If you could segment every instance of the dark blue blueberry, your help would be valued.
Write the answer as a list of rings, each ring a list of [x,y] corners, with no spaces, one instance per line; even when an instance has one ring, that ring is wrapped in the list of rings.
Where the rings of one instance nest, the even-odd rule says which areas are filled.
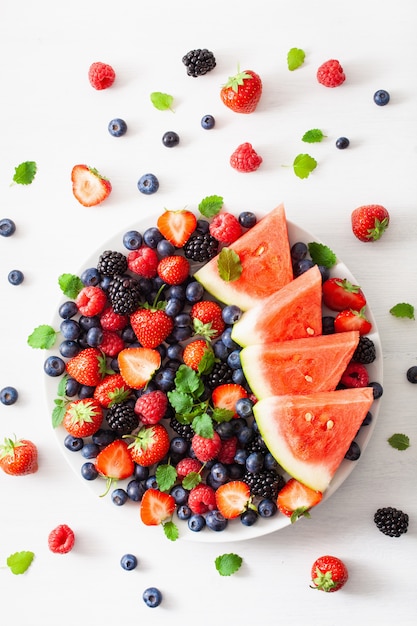
[[[416,384],[417,382],[417,366],[412,366],[407,370],[406,375],[407,381],[413,384]]]
[[[137,502],[141,500],[146,490],[145,481],[134,479],[129,481],[126,487],[126,491],[128,496],[130,500]]]
[[[127,344],[131,344],[137,342],[137,338],[131,326],[130,325],[126,327],[121,331],[121,337],[123,341]]]
[[[323,316],[322,321],[322,334],[325,335],[333,334],[335,332],[335,328],[334,324],[335,320],[335,316]]]
[[[60,357],[56,356],[50,356],[45,360],[44,365],[44,370],[47,375],[52,377],[56,377],[62,375],[65,370],[65,362]]]
[[[184,348],[179,344],[172,344],[166,347],[166,355],[169,359],[180,360],[182,359],[183,351],[184,353]]]
[[[159,188],[159,180],[153,173],[147,173],[139,178],[137,185],[138,189],[142,194],[149,195],[153,194],[157,192]]]
[[[113,503],[117,506],[122,506],[126,503],[128,499],[128,495],[125,490],[121,488],[117,488],[112,491],[111,495],[111,499]]]
[[[189,492],[182,487],[182,485],[176,485],[171,489],[170,494],[174,499],[177,505],[181,505],[186,504],[188,500],[188,496]]]
[[[174,381],[176,373],[175,370],[168,368],[163,368],[158,371],[154,379],[157,386],[160,390],[167,392],[173,389],[175,385]]]
[[[8,279],[9,283],[15,286],[20,285],[24,280],[24,273],[19,270],[11,270],[8,275]]]
[[[264,518],[268,518],[274,516],[277,512],[277,507],[276,503],[272,500],[268,499],[264,499],[259,502],[258,507],[258,512],[260,516]]]
[[[64,445],[68,450],[76,452],[80,451],[83,447],[84,445],[84,441],[82,438],[73,436],[69,434],[65,437],[64,441]]]
[[[176,250],[175,246],[172,243],[165,239],[163,239],[158,243],[157,247],[157,251],[160,257],[162,258],[174,255]]]
[[[381,384],[377,382],[370,382],[369,385],[373,390],[373,395],[374,399],[379,399],[383,394],[383,388]]]
[[[375,103],[379,106],[385,106],[390,100],[390,95],[386,90],[380,89],[375,92],[373,98]]]
[[[244,228],[250,229],[251,228],[256,224],[257,220],[257,219],[256,215],[252,212],[248,211],[244,211],[239,214],[238,219],[240,225]]]
[[[214,476],[210,473],[208,473],[206,479],[206,484],[212,488],[216,491],[220,486],[224,484],[224,481],[217,481]]]
[[[185,455],[188,449],[188,442],[184,437],[176,436],[171,439],[170,444],[170,450],[175,453],[182,455]]]
[[[15,403],[17,401],[18,397],[18,392],[15,387],[9,386],[8,386],[3,388],[0,392],[0,402],[5,405],[11,405]]]
[[[77,341],[65,340],[60,343],[59,347],[59,351],[61,355],[65,358],[71,358],[75,356],[79,353],[81,349],[79,344]]]
[[[183,327],[174,327],[172,333],[166,338],[166,342],[172,344],[179,342],[184,341],[190,338],[193,334],[193,330],[191,326]]]
[[[215,120],[213,116],[209,114],[203,116],[201,120],[201,124],[202,128],[208,130],[212,129],[215,125]]]
[[[138,562],[136,556],[128,553],[128,554],[123,555],[120,560],[120,564],[123,569],[127,571],[129,571],[134,570],[137,566]]]
[[[335,144],[338,149],[346,149],[350,144],[350,142],[348,138],[344,137],[340,137],[336,140],[336,144]]]
[[[305,259],[308,253],[308,249],[307,245],[303,242],[300,242],[300,241],[293,244],[290,251],[292,261],[294,263],[301,260]]]
[[[149,467],[147,467],[140,465],[136,464],[135,466],[134,473],[134,478],[137,480],[141,481],[145,481],[148,479],[149,475]]]
[[[67,301],[66,301],[61,304],[58,311],[59,315],[62,319],[69,319],[75,316],[78,312],[78,308],[75,302],[71,300]]]
[[[99,285],[101,289],[107,293],[108,291],[113,278],[112,276],[107,275],[102,277]]]
[[[146,605],[151,608],[154,608],[160,605],[162,601],[162,595],[158,588],[151,587],[146,589],[143,593],[143,599]]]
[[[183,301],[179,299],[175,298],[169,298],[166,302],[165,311],[168,316],[173,317],[177,316],[183,309],[184,305]]]
[[[127,126],[126,122],[122,119],[118,118],[114,118],[116,119],[111,120],[108,125],[108,130],[111,135],[115,137],[119,137],[124,135],[127,131]]]
[[[98,476],[98,472],[95,466],[92,462],[89,461],[84,463],[81,467],[81,474],[84,479],[90,481],[95,480]]]
[[[85,331],[88,332],[89,329],[95,327],[100,327],[100,320],[99,316],[88,316],[82,315],[79,319],[79,323],[81,328]]]
[[[13,235],[16,230],[16,226],[13,220],[12,220],[8,218],[4,218],[0,220],[0,235],[6,237]]]
[[[90,328],[86,334],[86,340],[89,346],[92,347],[97,347],[102,343],[103,339],[103,331],[100,327],[96,326]]]
[[[244,386],[245,386],[246,382],[245,376],[242,368],[238,368],[233,370],[232,375],[232,382],[239,385]]]
[[[97,432],[92,435],[92,441],[102,448],[108,445],[114,441],[116,436],[115,432],[109,429],[104,429],[100,428]]]
[[[264,468],[267,470],[273,470],[277,471],[279,467],[279,465],[277,461],[270,452],[266,452],[265,456],[264,457]]]
[[[373,418],[372,413],[368,411],[362,423],[362,426],[367,426],[370,424],[371,424]]]
[[[177,515],[179,519],[184,521],[189,520],[192,514],[192,512],[190,508],[187,504],[183,504],[177,507]]]
[[[236,403],[235,407],[236,413],[240,416],[238,417],[247,418],[252,417],[253,413],[253,401],[249,398],[240,398]]]
[[[244,465],[240,465],[236,463],[232,463],[228,465],[228,473],[230,480],[239,480],[243,478],[245,471]]]
[[[226,529],[228,524],[228,520],[217,510],[210,510],[206,515],[206,523],[207,527],[216,532],[220,532]]]
[[[241,366],[240,354],[241,350],[240,349],[236,349],[229,353],[228,357],[227,358],[227,363],[231,369],[239,369]]]
[[[79,399],[89,398],[93,397],[95,387],[91,386],[83,385],[81,385],[78,392]]]
[[[79,326],[78,322],[72,319],[63,319],[60,325],[60,331],[64,339],[73,341],[77,340],[80,335],[81,331],[80,324]]]
[[[195,532],[199,532],[203,530],[206,524],[206,521],[203,515],[197,514],[193,514],[188,520],[188,526],[191,531]]]
[[[195,303],[199,301],[203,298],[204,294],[204,288],[200,283],[196,281],[192,281],[187,285],[185,295],[187,301],[191,303]]]
[[[197,225],[196,230],[200,231],[199,232],[204,234],[209,232],[210,222],[209,222],[205,219],[201,218],[197,220]]]
[[[232,421],[219,422],[221,423],[217,424],[215,428],[221,439],[224,440],[230,439],[235,433],[233,423],[231,423],[235,420],[230,420]]]
[[[131,230],[126,232],[123,236],[123,243],[124,247],[128,250],[136,250],[140,248],[143,240],[142,236],[140,232],[136,230]]]
[[[168,298],[175,298],[180,300],[185,301],[186,297],[186,292],[184,284],[180,284],[182,285],[173,285],[168,288],[165,293],[167,299]]]
[[[304,273],[310,269],[314,266],[314,262],[310,259],[302,259],[294,263],[293,267],[294,277],[300,276],[300,275]]]
[[[223,332],[221,336],[221,340],[224,344],[225,346],[231,350],[239,349],[241,347],[232,339],[231,335],[232,331],[232,327],[227,327]]]
[[[241,417],[239,417],[234,419],[231,422],[233,426],[234,433],[237,435],[245,428],[249,426],[247,420]]]
[[[180,140],[179,136],[176,132],[172,131],[169,131],[165,132],[162,138],[162,142],[164,146],[170,148],[174,147],[178,145]]]
[[[228,473],[226,467],[223,463],[219,462],[217,462],[211,467],[210,474],[213,478],[218,484],[222,484],[226,482],[228,479]]]
[[[101,280],[101,276],[97,268],[93,267],[92,268],[88,268],[83,271],[80,277],[82,283],[86,286],[98,286]]]
[[[222,313],[222,318],[225,323],[229,325],[233,325],[235,323],[241,318],[242,314],[242,310],[236,305],[228,305],[223,308]]]
[[[85,443],[81,451],[81,454],[84,458],[89,459],[96,458],[100,451],[100,445],[99,447],[96,443],[92,443],[88,442],[90,443]]]
[[[253,452],[248,455],[246,462],[246,468],[248,472],[255,474],[259,472],[263,469],[264,465],[264,455],[260,452]]]
[[[230,352],[229,350],[222,341],[216,341],[213,345],[213,350],[216,358],[220,359],[222,361],[226,361],[229,353]]]
[[[151,475],[146,479],[145,483],[146,489],[158,489],[158,485],[157,480],[155,475]]]
[[[254,437],[253,429],[251,427],[247,426],[243,428],[237,433],[237,437],[240,444],[244,446],[251,441]]]
[[[246,465],[246,461],[248,456],[248,452],[246,450],[242,448],[237,450],[234,457],[234,462],[238,464],[239,465]]]
[[[344,458],[350,461],[354,461],[358,460],[361,454],[361,451],[359,446],[356,441],[352,441],[348,450],[346,453]]]
[[[240,516],[240,520],[243,525],[248,526],[252,526],[258,519],[258,513],[253,509],[246,509]]]
[[[163,240],[164,238],[162,234],[157,227],[150,227],[144,231],[143,236],[143,243],[147,246],[153,249],[156,249],[159,242]]]
[[[330,269],[327,267],[323,265],[318,265],[318,269],[319,269],[321,275],[322,283],[323,283],[330,278]]]

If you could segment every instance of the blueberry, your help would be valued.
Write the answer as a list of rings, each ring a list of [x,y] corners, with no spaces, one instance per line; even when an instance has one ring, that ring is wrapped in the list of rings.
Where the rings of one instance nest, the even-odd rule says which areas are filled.
[[[100,448],[97,444],[93,443],[85,443],[81,451],[81,455],[85,458],[88,459],[96,458],[100,451]]]
[[[134,479],[129,481],[126,487],[126,491],[128,496],[130,500],[137,502],[141,501],[146,489],[144,482],[140,480]]]
[[[4,218],[0,220],[0,235],[6,237],[13,235],[16,229],[16,225],[15,225],[14,221],[8,218]]]
[[[302,259],[296,262],[295,261],[293,268],[295,278],[296,277],[304,273],[310,269],[314,266],[314,262],[310,259]]]
[[[2,404],[7,405],[11,405],[15,403],[17,401],[18,397],[18,392],[15,388],[11,386],[8,386],[3,388],[0,392],[0,400]]]
[[[19,285],[23,282],[24,278],[24,274],[19,270],[11,270],[8,275],[8,279],[9,283],[15,286]]]
[[[120,564],[123,569],[127,571],[129,571],[134,570],[137,566],[138,562],[136,556],[132,555],[134,554],[127,554],[123,555],[120,560]]]
[[[240,224],[243,228],[251,228],[256,224],[257,220],[256,215],[252,212],[246,211],[239,213],[238,220]]]
[[[240,346],[231,338],[232,329],[231,327],[227,327],[223,332],[221,336],[221,340],[227,348],[232,349],[230,350],[239,349]]]
[[[242,310],[236,305],[228,305],[223,308],[222,313],[222,318],[225,324],[233,325],[235,323],[241,318],[242,314]]]
[[[188,302],[195,303],[201,300],[204,294],[204,288],[200,283],[196,281],[192,281],[186,286],[185,296]]]
[[[253,401],[249,398],[241,398],[236,401],[235,410],[239,417],[247,418],[253,416]]]
[[[176,485],[171,489],[170,494],[174,499],[176,504],[178,505],[182,505],[187,503],[188,499],[188,491],[186,491],[182,485]]]
[[[78,394],[79,399],[89,398],[93,397],[95,387],[91,386],[83,385],[81,385],[79,389]]]
[[[232,371],[232,382],[239,385],[244,386],[246,385],[246,381],[244,373],[242,368],[237,368]]]
[[[155,225],[154,227],[150,227],[144,231],[143,236],[143,243],[147,246],[153,249],[156,249],[159,242],[163,240],[164,238],[162,234],[158,228]]]
[[[105,447],[114,441],[116,435],[113,430],[108,429],[104,429],[100,428],[97,432],[92,435],[92,442],[96,444],[101,447]]]
[[[176,250],[174,245],[166,239],[163,239],[157,243],[157,251],[160,257],[163,258],[165,257],[174,255]]]
[[[307,245],[303,242],[300,242],[300,241],[293,244],[290,251],[292,261],[294,263],[303,259],[305,259],[308,253],[308,249]]]
[[[259,452],[253,452],[249,454],[246,460],[246,469],[250,472],[254,474],[258,473],[263,469],[264,463],[264,455]]]
[[[219,435],[222,440],[230,439],[234,434],[234,427],[231,421],[226,421],[228,422],[221,422],[215,426],[216,431]]]
[[[60,305],[58,312],[60,317],[63,319],[69,319],[75,316],[78,312],[78,308],[75,302],[70,300],[71,301],[66,301]]]
[[[417,366],[412,366],[407,370],[406,375],[406,377],[409,382],[413,384],[416,384],[417,382]]]
[[[88,331],[90,328],[95,327],[100,327],[100,320],[98,316],[86,316],[82,315],[79,319],[79,323],[81,327],[84,331]]]
[[[226,482],[228,479],[228,475],[227,470],[224,464],[219,462],[217,462],[211,467],[210,474],[213,478],[218,484],[222,484]]]
[[[176,373],[176,371],[170,368],[163,368],[158,371],[155,377],[155,382],[158,388],[159,389],[166,392],[172,390],[175,385],[174,381]]]
[[[93,462],[88,461],[81,466],[81,474],[84,479],[90,481],[95,480],[98,476],[98,472]]]
[[[244,446],[252,440],[254,435],[253,434],[253,429],[248,426],[246,426],[243,428],[237,433],[238,441]],[[246,453],[246,457],[247,455],[246,451],[242,451]],[[235,460],[238,462],[236,458],[235,456]]]
[[[172,344],[167,347],[166,351],[166,355],[169,359],[180,360],[181,360],[183,355],[184,349],[180,344]],[[174,321],[177,319],[176,317]]]
[[[146,489],[158,489],[158,483],[155,475],[151,475],[146,479],[145,483]]]
[[[84,270],[81,274],[80,278],[82,282],[85,286],[98,286],[101,280],[101,276],[97,268],[91,267],[93,268],[88,268]]]
[[[276,503],[272,500],[266,499],[264,499],[259,502],[258,507],[258,512],[260,516],[264,518],[268,518],[274,516],[277,512],[277,507]]]
[[[206,520],[205,520],[204,516],[203,516],[199,514],[194,514],[189,518],[188,522],[188,526],[190,530],[194,532],[198,532],[202,531],[206,524]]]
[[[273,470],[277,471],[279,467],[279,464],[270,452],[267,452],[264,457],[264,468],[267,470]]]
[[[111,120],[108,125],[108,130],[111,135],[115,137],[119,137],[124,135],[127,131],[127,126],[126,122],[122,119],[118,118],[114,118],[116,119]]]
[[[60,331],[64,339],[73,341],[78,339],[81,333],[81,329],[77,321],[70,319],[64,319],[60,325]]]
[[[207,527],[216,532],[220,532],[226,529],[228,524],[228,520],[217,510],[212,510],[207,513],[206,518],[206,523]]]
[[[197,219],[197,224],[196,231],[197,229],[199,233],[205,234],[209,232],[210,222],[205,219],[201,218]]]
[[[201,120],[201,124],[202,128],[209,130],[213,128],[215,125],[215,120],[213,116],[211,115],[204,115],[202,119]]]
[[[229,353],[229,354],[227,358],[227,363],[231,369],[235,370],[240,368],[241,366],[240,354],[241,350],[240,349],[236,349]]]
[[[229,479],[232,480],[239,480],[243,478],[245,471],[244,466],[236,463],[232,463],[228,465],[228,469]]]
[[[159,182],[157,178],[154,174],[150,173],[145,173],[138,181],[137,186],[140,192],[146,195],[150,195],[157,192],[159,188]]]
[[[213,345],[213,350],[216,358],[220,359],[222,361],[226,361],[229,353],[229,350],[222,341],[216,341]]]
[[[323,283],[330,278],[330,269],[327,267],[323,265],[319,265],[317,266],[320,272],[321,276],[322,283]]]
[[[351,461],[355,461],[359,459],[361,452],[359,445],[354,441],[352,441],[348,450],[346,453],[344,458]]]
[[[193,329],[190,327],[174,327],[172,332],[166,339],[167,343],[175,344],[177,342],[184,341],[190,338],[193,333]]]
[[[140,481],[144,480],[146,481],[148,479],[149,475],[149,467],[147,467],[140,465],[136,464],[135,466],[134,473],[134,477],[135,479]]]
[[[126,503],[128,499],[128,495],[125,490],[121,488],[117,488],[112,491],[111,495],[111,499],[113,503],[117,506],[122,506]]]
[[[86,336],[86,340],[89,346],[92,347],[97,347],[102,343],[103,339],[103,331],[100,327],[96,326],[94,326],[87,331]]]
[[[166,302],[165,311],[168,316],[173,317],[177,316],[182,310],[184,305],[182,300],[180,300],[176,298],[169,298]]]
[[[373,390],[373,396],[374,400],[380,398],[383,394],[383,388],[381,384],[377,382],[370,382],[369,385]]]
[[[333,316],[323,316],[322,321],[322,334],[324,335],[333,334],[335,331],[335,325],[334,327],[335,317]]]
[[[188,442],[184,437],[176,436],[171,439],[170,444],[170,450],[175,453],[183,455],[187,452],[188,448]]]
[[[178,145],[180,140],[178,135],[176,132],[172,131],[168,131],[163,135],[162,140],[162,144],[163,142],[164,146],[170,148],[174,147]]]
[[[73,436],[69,434],[65,437],[64,441],[64,445],[68,450],[76,452],[81,450],[82,449],[84,444],[84,440],[82,438]]]
[[[336,141],[336,143],[335,144],[338,149],[345,149],[349,146],[350,142],[348,138],[344,137],[339,137]]]
[[[142,237],[141,233],[135,230],[131,230],[126,232],[123,236],[123,243],[124,247],[128,250],[136,250],[140,248],[142,244]]]
[[[71,358],[77,355],[80,351],[80,346],[77,341],[67,340],[62,341],[59,346],[59,351],[62,357],[67,358]]]
[[[192,512],[189,506],[185,504],[183,504],[177,507],[177,515],[179,519],[185,521],[185,520],[189,520],[191,518]]]
[[[375,103],[379,106],[383,106],[389,103],[390,97],[389,93],[385,90],[381,89],[375,92],[373,98]]]
[[[151,587],[146,589],[143,593],[143,599],[146,605],[151,608],[154,608],[160,605],[162,601],[162,594],[156,587]]]
[[[45,360],[44,365],[44,370],[47,375],[52,377],[56,377],[62,375],[65,370],[65,362],[60,357],[56,356],[50,356]]]
[[[362,426],[367,426],[371,423],[373,418],[372,413],[368,411],[361,425]]]
[[[243,512],[240,516],[240,520],[243,525],[248,526],[252,526],[258,519],[258,513],[253,509],[247,509],[247,510]]]

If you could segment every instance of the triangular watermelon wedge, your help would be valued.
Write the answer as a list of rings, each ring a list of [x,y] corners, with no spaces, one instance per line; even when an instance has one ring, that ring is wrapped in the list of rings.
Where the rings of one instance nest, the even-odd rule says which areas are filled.
[[[269,450],[284,470],[311,489],[323,492],[327,489],[373,402],[373,390],[369,387],[364,387],[302,395],[273,396],[259,401],[254,406],[253,411],[261,434]]]
[[[317,265],[314,266],[274,293],[267,300],[243,313],[239,321],[233,325],[232,338],[235,342],[242,346],[288,340],[321,335],[322,331],[322,277]]]
[[[220,277],[218,266],[219,254],[203,266],[194,274],[194,278],[202,284],[207,291],[223,303],[237,305],[244,311],[259,303],[293,279],[293,274],[287,224],[284,206],[281,204],[262,218],[249,230],[244,233],[241,237],[228,247],[238,254],[242,268],[241,276],[237,279],[230,281],[225,280]]]
[[[353,355],[359,341],[359,331],[349,331],[340,333],[273,343],[247,346],[241,350],[240,357],[243,371],[251,389],[258,399],[276,395],[305,394],[334,390]]]

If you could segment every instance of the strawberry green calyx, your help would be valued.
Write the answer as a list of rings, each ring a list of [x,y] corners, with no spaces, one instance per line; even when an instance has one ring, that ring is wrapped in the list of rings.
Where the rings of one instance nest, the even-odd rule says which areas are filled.
[[[108,180],[108,178],[99,173],[99,172],[96,168],[88,166],[89,171],[94,175],[101,180]]]
[[[389,223],[389,219],[384,217],[381,221],[375,217],[375,222],[373,228],[370,228],[367,230],[368,234],[367,236],[369,240],[375,241],[381,238],[383,234],[388,227]]]
[[[254,79],[252,75],[244,71],[240,72],[238,67],[238,73],[230,78],[229,76],[227,83],[223,86],[226,88],[231,88],[234,92],[238,93],[239,86],[243,85],[245,80]]]
[[[346,279],[343,279],[339,280],[335,280],[336,284],[343,288],[346,291],[350,293],[359,293],[361,288],[359,287],[361,286],[352,283]]]
[[[70,416],[70,420],[72,424],[77,424],[81,425],[87,423],[92,423],[94,417],[97,413],[97,406],[92,402],[87,402],[83,403],[75,403],[67,409]]]
[[[6,437],[3,444],[0,447],[0,460],[9,456],[14,456],[16,448],[25,445],[24,443],[19,441],[15,438],[15,440]]]
[[[339,583],[334,581],[332,577],[332,572],[330,571],[322,572],[317,566],[316,571],[316,577],[313,579],[314,585],[312,588],[328,592],[333,589],[337,588],[339,585]]]

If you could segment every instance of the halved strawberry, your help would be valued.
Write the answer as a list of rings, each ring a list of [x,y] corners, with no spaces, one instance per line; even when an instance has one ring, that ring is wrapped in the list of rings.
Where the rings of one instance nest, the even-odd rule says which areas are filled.
[[[237,417],[236,408],[236,404],[239,399],[248,397],[248,393],[244,387],[235,383],[226,383],[216,387],[212,393],[212,401],[214,408],[220,408],[232,411],[235,417]]]
[[[117,439],[100,451],[95,460],[95,467],[99,474],[107,479],[107,487],[102,496],[106,495],[110,489],[114,481],[121,479],[125,479],[133,475],[135,466],[128,448],[128,444],[123,440]]]
[[[157,219],[157,226],[163,236],[175,246],[179,248],[183,247],[191,235],[195,231],[197,224],[197,217],[190,211],[183,209],[178,211],[167,210]]]
[[[141,501],[140,512],[141,519],[144,524],[150,526],[154,526],[162,524],[172,516],[176,505],[173,496],[165,492],[162,492],[156,489],[147,489],[144,494]]]
[[[334,328],[336,332],[342,332],[355,330],[358,331],[361,336],[369,333],[372,329],[372,325],[365,315],[365,306],[359,311],[349,309],[345,309],[337,314],[334,323]]]
[[[218,509],[226,519],[234,519],[247,509],[250,501],[250,488],[245,482],[238,480],[231,481],[219,486],[215,493],[216,501],[216,505]]]
[[[138,347],[136,348],[126,348],[119,353],[118,358],[118,363],[121,375],[128,386],[134,389],[142,389],[151,379],[155,372],[161,366],[161,356],[159,352],[150,348]]]
[[[277,501],[277,505],[280,511],[286,516],[291,518],[292,523],[296,521],[299,517],[304,516],[309,517],[309,510],[316,505],[322,500],[322,493],[311,489],[294,478],[290,478],[278,494]]]
[[[95,169],[83,164],[73,166],[71,176],[73,193],[76,199],[84,206],[89,207],[97,205],[105,200],[109,195],[112,189],[110,181],[104,177]]]

